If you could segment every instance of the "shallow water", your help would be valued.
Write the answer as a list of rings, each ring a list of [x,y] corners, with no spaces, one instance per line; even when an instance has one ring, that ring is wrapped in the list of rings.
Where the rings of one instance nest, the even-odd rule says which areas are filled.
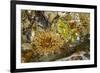
[[[60,12],[54,11],[56,12],[48,11],[42,11],[26,10],[22,10],[21,13],[21,48],[22,51],[21,52],[22,63],[31,62],[35,62],[52,61],[62,61],[79,60],[89,60],[90,58],[90,39],[89,41],[90,35],[90,14],[88,13],[84,13],[78,12],[80,13],[72,12]]]

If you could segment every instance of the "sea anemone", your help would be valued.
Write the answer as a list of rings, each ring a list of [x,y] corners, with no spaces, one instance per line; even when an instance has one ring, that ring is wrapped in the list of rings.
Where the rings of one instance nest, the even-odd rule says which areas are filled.
[[[35,44],[36,48],[36,52],[41,55],[45,55],[52,54],[55,52],[59,51],[60,49],[61,46],[62,48],[64,41],[60,36],[60,35],[51,31],[40,31],[42,32],[37,32],[32,42],[32,46],[34,46]]]

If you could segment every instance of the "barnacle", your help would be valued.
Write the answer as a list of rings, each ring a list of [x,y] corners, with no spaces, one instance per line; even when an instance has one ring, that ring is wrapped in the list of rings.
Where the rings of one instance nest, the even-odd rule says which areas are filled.
[[[37,50],[36,48],[36,52],[40,54],[41,55],[46,55],[51,54],[58,50],[60,50],[60,47],[62,47],[64,42],[64,41],[60,36],[59,34],[49,31],[40,31],[42,32],[37,32],[36,35],[33,40],[31,44],[36,46]]]

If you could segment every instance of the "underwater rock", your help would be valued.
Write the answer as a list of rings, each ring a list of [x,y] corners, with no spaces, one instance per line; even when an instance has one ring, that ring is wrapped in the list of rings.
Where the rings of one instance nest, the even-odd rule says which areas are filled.
[[[84,41],[81,42],[80,40],[80,43],[76,44],[73,46],[73,43],[71,47],[70,45],[72,44],[69,44],[70,49],[69,50],[69,57],[68,55],[64,58],[59,59],[56,61],[63,61],[76,60],[89,60],[90,58],[90,40],[88,39],[89,35],[89,34],[84,37]]]
[[[44,16],[48,19],[49,23],[53,23],[52,22],[57,15],[57,12],[44,12]]]
[[[65,17],[67,14],[67,12],[58,12],[58,15],[61,17]]]
[[[31,24],[29,20],[27,19],[26,18],[24,22],[22,22],[22,26],[20,26],[24,29],[28,28]]]
[[[33,51],[28,49],[29,50],[26,50],[22,51],[21,57],[22,55],[21,62],[24,63],[31,62],[32,57],[33,55]]]
[[[49,28],[49,23],[47,19],[45,17],[43,13],[44,12],[38,11],[36,11],[35,14],[35,21],[36,25],[41,27],[42,28],[47,29],[48,26]]]
[[[21,35],[21,39],[22,43],[24,43],[28,40],[27,39],[26,35]]]
[[[81,30],[82,34],[83,35],[89,34],[90,30],[90,14],[88,13],[79,13],[80,20],[81,24],[80,26],[82,31]]]
[[[21,46],[23,51],[26,50],[31,50],[32,49],[32,45],[31,47],[30,43],[23,43],[22,46]]]
[[[30,44],[31,38],[31,29],[28,29],[26,33],[25,34],[27,38],[27,42],[29,42]]]
[[[31,29],[25,29],[27,30],[20,32],[22,33],[21,37],[22,43],[30,43],[31,39]]]
[[[31,10],[28,10],[27,12],[27,16],[31,23],[35,22],[33,21],[35,17],[35,12]]]
[[[80,51],[80,52],[73,53],[72,55],[67,57],[56,60],[57,61],[68,61],[81,60],[89,60],[89,58],[90,56],[87,57],[83,55],[88,54],[84,51]]]
[[[88,59],[90,59],[90,53],[86,53],[86,54],[83,55]]]

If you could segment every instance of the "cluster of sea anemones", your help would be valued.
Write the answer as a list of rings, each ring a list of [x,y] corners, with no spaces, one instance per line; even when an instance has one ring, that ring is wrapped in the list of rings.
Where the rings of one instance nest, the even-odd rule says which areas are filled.
[[[33,43],[31,44],[36,46],[36,50],[35,51],[41,55],[46,55],[51,54],[58,50],[60,50],[60,47],[62,47],[64,42],[64,41],[60,36],[60,35],[51,31],[40,31],[42,32],[37,32],[32,42]]]

